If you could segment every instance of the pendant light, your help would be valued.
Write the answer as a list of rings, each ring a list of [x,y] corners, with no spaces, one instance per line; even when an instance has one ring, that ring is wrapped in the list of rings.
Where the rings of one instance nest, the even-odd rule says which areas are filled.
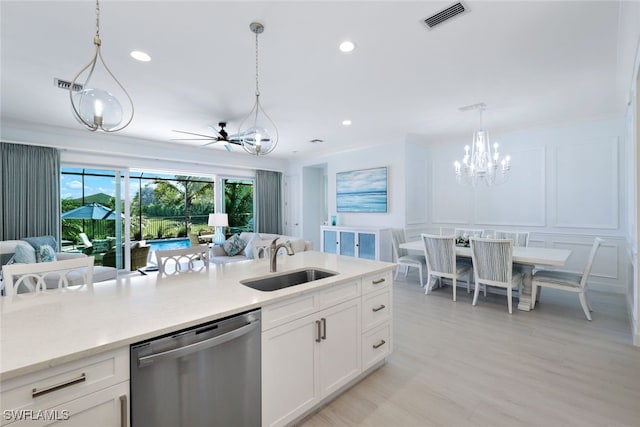
[[[95,52],[89,63],[80,70],[73,79],[68,91],[74,116],[84,127],[91,131],[101,130],[107,132],[114,132],[124,129],[132,121],[134,112],[133,103],[127,91],[114,75],[105,63],[101,53],[100,24],[100,11],[99,0],[96,0],[96,32],[94,38]],[[116,97],[104,89],[90,87],[90,81],[96,67],[98,58],[107,72],[122,90],[126,96],[130,105],[130,115],[123,117],[123,110],[122,106]],[[78,79],[89,68],[88,74],[82,85],[83,89],[79,91],[73,91]]]
[[[259,156],[268,154],[274,150],[278,141],[278,132],[275,124],[263,109],[260,103],[260,97],[258,73],[258,35],[264,31],[264,27],[261,23],[255,22],[250,23],[250,30],[255,34],[256,40],[256,80],[255,103],[252,109],[242,121],[239,128],[238,134],[242,146],[246,152]]]

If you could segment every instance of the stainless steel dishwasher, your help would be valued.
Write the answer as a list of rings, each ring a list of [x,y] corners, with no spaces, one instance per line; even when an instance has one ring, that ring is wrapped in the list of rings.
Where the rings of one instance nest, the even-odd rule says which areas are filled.
[[[158,427],[261,426],[261,313],[259,309],[135,344],[131,346],[131,423],[133,427]]]

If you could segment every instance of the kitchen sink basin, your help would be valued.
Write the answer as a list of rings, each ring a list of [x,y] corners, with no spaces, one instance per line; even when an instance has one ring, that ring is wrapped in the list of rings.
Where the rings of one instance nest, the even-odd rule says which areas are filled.
[[[249,279],[240,281],[240,283],[251,288],[262,291],[273,291],[325,278],[337,275],[338,273],[330,271],[317,269],[305,269],[267,277],[255,279]]]

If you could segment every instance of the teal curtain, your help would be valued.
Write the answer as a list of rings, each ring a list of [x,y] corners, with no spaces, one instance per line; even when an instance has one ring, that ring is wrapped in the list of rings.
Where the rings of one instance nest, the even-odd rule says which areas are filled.
[[[50,235],[54,236],[59,246],[60,242],[60,155],[57,149],[45,147],[0,142],[0,240],[11,240],[34,236]]]
[[[270,171],[257,170],[255,184],[255,231],[265,233],[282,234],[283,213],[282,212],[282,173]]]

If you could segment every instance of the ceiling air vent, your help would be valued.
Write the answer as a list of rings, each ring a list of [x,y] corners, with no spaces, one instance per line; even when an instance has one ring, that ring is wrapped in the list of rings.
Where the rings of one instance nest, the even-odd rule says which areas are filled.
[[[455,16],[465,12],[465,7],[460,3],[455,3],[455,4],[425,19],[424,22],[431,28]]]
[[[71,85],[71,82],[62,80],[58,78],[54,78],[54,85],[60,88],[68,91]],[[80,91],[83,89],[83,85],[76,83],[73,88],[74,91]]]

